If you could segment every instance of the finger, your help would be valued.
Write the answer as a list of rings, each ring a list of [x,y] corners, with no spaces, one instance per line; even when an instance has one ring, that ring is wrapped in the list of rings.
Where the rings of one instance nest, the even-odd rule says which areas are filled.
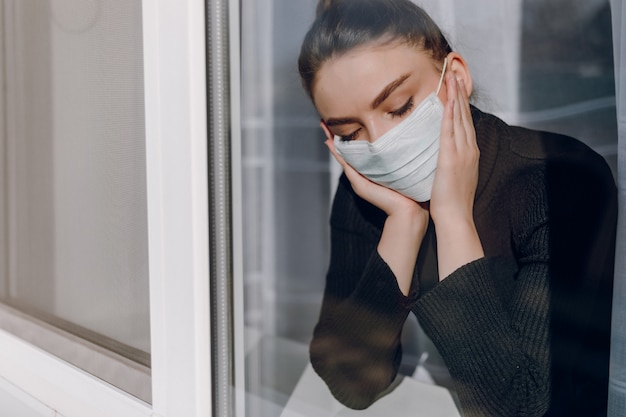
[[[457,147],[461,149],[467,146],[467,134],[466,127],[465,123],[463,119],[463,97],[459,87],[458,89],[458,82],[455,77],[453,82],[456,94],[456,99],[454,103],[454,119],[455,139]]]
[[[453,72],[449,72],[446,76],[447,97],[448,101],[454,100],[458,98],[458,91],[456,83],[456,78],[454,73]]]
[[[440,146],[445,148],[454,147],[454,103],[456,99],[456,92],[452,82],[453,78],[450,75],[446,77],[446,84],[447,100],[444,109],[440,139]]]
[[[462,119],[461,105],[463,100],[456,76],[453,72],[450,72],[446,79],[446,83],[448,94],[448,101],[452,103],[452,112],[451,116],[452,124],[452,134],[451,138],[456,149],[460,149],[466,145],[466,136],[465,125]]]
[[[370,182],[364,177],[349,164],[343,158],[336,150],[333,139],[328,139],[324,142],[328,148],[333,156],[341,166],[344,172],[355,189],[362,190],[365,186],[365,181]]]
[[[448,100],[444,108],[440,138],[440,148],[445,149],[449,149],[453,150],[455,147],[455,142],[454,137],[455,133],[454,128],[454,99],[448,99]]]
[[[327,139],[324,143],[328,148],[333,156],[346,172],[346,167],[350,167],[352,169],[349,165],[337,151],[334,145],[334,136],[330,130],[328,126],[323,119],[320,121],[320,125],[325,134]]]
[[[473,124],[471,118],[471,112],[469,106],[469,101],[466,94],[466,90],[462,82],[462,78],[454,78],[453,83],[456,90],[456,102],[454,111],[455,129],[455,139],[460,150],[461,149],[467,149],[467,147],[473,147],[474,137],[474,133]]]
[[[335,137],[326,123],[323,119],[320,119],[320,126],[324,133],[327,139],[332,139]]]
[[[333,156],[337,161],[344,169],[345,171],[345,167],[349,165],[347,163],[343,158],[337,151],[334,145],[334,140],[330,138],[326,138],[328,139],[324,142],[327,147]]]
[[[335,157],[341,165],[344,173],[348,179],[352,187],[356,194],[365,199],[369,201],[370,195],[370,191],[373,184],[370,180],[365,177],[358,172],[339,155],[335,151],[331,151]]]
[[[472,145],[475,141],[475,133],[469,100],[469,96],[468,96],[464,81],[461,77],[458,81],[458,93],[459,101],[461,104],[461,117],[466,135],[466,140]]]

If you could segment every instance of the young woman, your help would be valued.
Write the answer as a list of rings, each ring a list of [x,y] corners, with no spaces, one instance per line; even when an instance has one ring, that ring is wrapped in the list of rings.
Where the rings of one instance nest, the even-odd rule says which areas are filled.
[[[310,347],[311,362],[337,399],[353,409],[366,408],[386,391],[396,376],[401,357],[400,335],[407,315],[412,311],[443,357],[452,377],[464,416],[597,416],[606,412],[616,197],[612,175],[603,159],[579,141],[560,135],[513,127],[469,104],[473,81],[464,58],[452,49],[437,26],[424,11],[408,0],[340,0],[320,2],[316,19],[303,42],[298,64],[303,84],[320,115],[327,146],[343,168],[331,215],[331,256],[322,308]]]

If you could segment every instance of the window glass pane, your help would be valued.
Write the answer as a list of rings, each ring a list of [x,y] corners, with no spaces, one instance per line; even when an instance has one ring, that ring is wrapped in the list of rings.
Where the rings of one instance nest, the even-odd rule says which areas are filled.
[[[534,128],[560,132],[580,138],[606,157],[615,172],[617,152],[617,123],[615,101],[615,86],[611,24],[611,12],[609,2],[604,0],[541,2],[526,0],[524,4],[522,26],[523,30],[520,79],[520,119],[526,125]]]
[[[320,397],[298,397],[298,390],[316,378],[310,371],[308,350],[320,309],[330,251],[329,220],[330,206],[335,192],[338,171],[325,146],[318,115],[300,85],[297,63],[301,41],[314,18],[317,0],[243,0],[241,8],[242,35],[242,94],[244,279],[246,354],[246,416],[335,415],[342,407],[331,401],[325,386],[307,386]],[[495,0],[466,1],[458,0],[425,0],[419,2],[441,27],[455,49],[466,59],[474,80],[473,104],[515,125],[567,134],[582,140],[603,156],[615,172],[617,148],[617,137],[610,13],[608,0],[581,1],[514,0],[506,3]],[[442,389],[427,392],[433,406],[445,415],[454,415],[458,400],[446,363],[411,313],[402,332],[403,357],[398,372],[419,383]],[[395,410],[387,409],[388,415],[420,415]]]
[[[329,159],[318,124],[318,117],[300,86],[295,63],[304,30],[311,23],[315,0],[300,1],[246,0],[242,4],[242,112],[244,267],[246,344],[249,348],[246,362],[251,404],[246,408],[254,415],[259,401],[271,408],[283,405],[297,382],[308,361],[307,347],[318,313],[328,255],[328,240],[327,219],[331,197]]]
[[[141,1],[113,0],[3,0],[2,57],[5,90],[2,97],[6,125],[0,138],[3,149],[1,189],[4,203],[1,211],[5,232],[0,242],[5,262],[0,273],[0,297],[4,303],[148,367],[150,343],[149,320],[145,137],[144,122]]]

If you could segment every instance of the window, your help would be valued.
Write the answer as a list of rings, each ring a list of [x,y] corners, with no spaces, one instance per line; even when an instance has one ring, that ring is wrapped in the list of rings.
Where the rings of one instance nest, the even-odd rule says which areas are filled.
[[[338,172],[323,145],[317,114],[300,88],[295,61],[302,36],[312,20],[317,1],[261,0],[134,0],[0,0],[0,281],[0,389],[35,402],[43,415],[116,417],[283,416],[308,365],[307,345],[318,313],[328,255],[328,214]],[[610,77],[605,41],[579,48],[574,73],[565,73],[554,36],[542,37],[553,8],[544,2],[483,0],[476,2],[430,0],[422,3],[449,35],[455,47],[468,57],[478,81],[477,104],[511,122],[566,131],[578,117],[589,118],[589,125],[603,128],[603,135],[580,135],[615,165],[614,114]],[[87,173],[83,180],[107,179],[115,198],[99,204],[102,195],[88,190],[71,195],[73,205],[107,214],[136,213],[132,223],[114,215],[110,232],[127,237],[122,247],[108,246],[108,270],[84,279],[106,276],[103,285],[122,307],[107,310],[54,290],[69,287],[82,269],[49,272],[70,250],[88,253],[94,248],[76,244],[101,235],[78,229],[65,215],[60,225],[71,223],[73,234],[62,236],[63,250],[57,253],[52,211],[72,191],[83,191],[74,174]],[[607,35],[606,0],[568,2],[564,19],[575,29]],[[412,374],[424,351],[433,349],[414,320],[406,325],[404,374]],[[126,137],[124,144],[82,142],[70,153],[67,118],[78,123],[76,137],[97,126],[96,138]],[[88,48],[69,39],[85,37],[102,18],[116,34],[106,32]],[[232,190],[214,190],[223,184],[211,176],[221,169],[233,172]],[[214,149],[216,121],[233,136]],[[442,365],[433,353],[421,364],[434,376]],[[223,214],[226,236],[213,236],[215,214]],[[50,46],[57,34],[63,38],[61,55],[54,55]],[[555,57],[547,72],[527,64]],[[36,263],[27,262],[31,246],[46,255]],[[138,320],[111,321],[118,314],[131,314],[135,307]],[[126,175],[108,179],[107,161]],[[506,36],[495,40],[488,24],[495,22]],[[49,175],[60,162],[68,182]],[[113,276],[127,276],[121,287],[106,287]],[[126,290],[135,285],[140,295],[130,304]],[[121,248],[136,251],[129,265]],[[221,197],[217,210],[210,190]],[[230,251],[217,267],[214,258]],[[33,234],[31,228],[43,226],[44,234]],[[112,84],[92,82],[95,75]],[[89,314],[103,312],[104,322]],[[71,99],[86,100],[84,108]]]
[[[242,138],[243,268],[246,388],[248,393],[246,411],[247,416],[279,415],[308,363],[308,344],[317,318],[328,254],[328,216],[331,197],[331,177],[328,153],[318,126],[319,119],[300,86],[296,64],[301,40],[312,19],[316,1],[310,0],[305,2],[244,0],[241,9],[242,78],[241,130]]]
[[[150,333],[148,279],[148,248],[142,28],[141,1],[5,1],[1,3],[3,10],[3,55],[5,127],[1,141],[3,151],[1,188],[5,203],[2,207],[3,232],[1,244],[3,263],[0,290],[5,328],[122,388],[149,401]],[[109,353],[127,366],[104,365],[92,355],[84,361],[87,344]],[[85,346],[69,348],[72,339],[84,341]]]
[[[62,6],[74,10],[69,16],[84,15],[94,5],[104,14],[124,14],[103,41],[112,43],[108,61],[99,55],[98,42],[94,44],[95,51],[71,46],[80,56],[68,56],[69,63],[93,58],[97,64],[88,75],[81,72],[77,77],[88,77],[107,72],[100,66],[119,68],[141,64],[137,69],[116,72],[117,80],[108,90],[97,84],[89,86],[102,94],[91,98],[82,111],[91,117],[100,135],[118,136],[128,129],[143,133],[143,145],[126,137],[117,160],[111,152],[101,154],[119,163],[125,161],[120,169],[134,179],[143,178],[134,190],[145,189],[128,201],[141,205],[137,200],[143,199],[144,227],[140,217],[130,230],[122,223],[108,231],[124,236],[143,227],[135,245],[145,245],[147,254],[132,258],[147,262],[147,280],[133,307],[141,307],[141,300],[149,300],[149,315],[143,315],[144,330],[128,333],[142,337],[141,342],[126,336],[123,329],[129,322],[119,323],[113,334],[120,342],[149,353],[150,370],[140,362],[88,341],[58,328],[13,308],[8,309],[12,322],[1,319],[0,343],[3,359],[0,363],[1,385],[16,388],[20,398],[30,398],[49,413],[65,417],[100,416],[146,417],[150,416],[181,417],[210,415],[210,374],[208,261],[207,178],[206,46],[205,2],[200,0],[169,0],[157,2],[60,1],[52,0],[41,7]],[[0,141],[2,152],[2,243],[1,254],[8,250],[5,245],[7,206],[14,201],[4,194],[8,181],[4,162],[6,138],[4,124]],[[46,329],[55,344],[37,348],[23,330],[39,338]],[[91,115],[89,105],[102,101],[111,107],[116,98],[121,99],[109,113]],[[43,2],[3,1],[0,11],[6,19],[10,7],[25,7]],[[86,359],[80,368],[62,359],[56,349],[69,350],[73,359]],[[7,90],[3,90],[0,113],[1,122],[8,120],[7,113],[14,110],[6,107]],[[119,112],[124,113],[118,131],[111,131],[117,125],[104,123]],[[4,50],[1,55],[0,76],[5,77],[8,62]],[[24,37],[36,37],[39,29],[23,27]],[[122,369],[123,381],[109,379],[110,372]],[[105,331],[95,325],[91,330],[100,338]],[[83,324],[83,313],[68,318]],[[3,21],[0,31],[3,46],[6,28]],[[0,287],[5,298],[8,290],[3,281]],[[123,210],[125,200],[119,200],[116,209]],[[138,169],[136,177],[124,170]],[[24,117],[25,122],[36,124],[37,120]],[[106,318],[114,317],[118,312],[112,309]],[[82,97],[87,95],[82,89],[74,93]],[[47,11],[33,10],[44,18]],[[132,391],[139,383],[141,392]],[[135,47],[136,55],[126,53]],[[125,62],[113,63],[120,56]],[[65,83],[68,74],[60,74]],[[45,46],[45,36],[38,40]],[[116,362],[120,368],[110,368]]]
[[[324,138],[319,128],[319,117],[300,86],[296,62],[303,37],[313,20],[317,1],[291,2],[287,0],[244,0],[241,9],[242,104],[241,109],[243,208],[243,265],[246,397],[246,417],[288,415],[299,383],[305,379],[308,365],[308,346],[320,307],[329,250],[328,216],[339,170],[323,144]],[[510,123],[568,134],[583,140],[605,157],[614,170],[617,163],[616,117],[609,1],[543,2],[520,0],[505,3],[491,0],[473,2],[432,0],[419,2],[443,29],[455,49],[467,59],[475,82],[475,103],[479,108],[494,113]],[[418,364],[441,386],[451,388],[445,365],[415,319],[410,314],[403,333],[404,357],[400,372],[420,379],[424,374],[414,374]],[[321,397],[294,410],[307,415],[315,415],[315,408],[329,397]]]

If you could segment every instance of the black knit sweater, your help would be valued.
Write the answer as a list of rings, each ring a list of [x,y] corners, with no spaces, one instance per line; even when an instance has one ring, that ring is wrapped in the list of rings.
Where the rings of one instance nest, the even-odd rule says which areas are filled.
[[[321,313],[310,347],[312,365],[339,401],[352,408],[365,408],[375,401],[395,378],[401,358],[400,334],[407,315],[412,311],[443,357],[452,377],[465,416],[594,416],[606,414],[612,284],[616,213],[616,191],[613,177],[604,160],[582,143],[566,136],[512,127],[493,116],[471,108],[480,149],[479,178],[474,208],[475,222],[486,256],[459,268],[439,284],[437,274],[435,229],[430,225],[417,258],[411,293],[405,297],[398,287],[395,277],[376,250],[385,218],[384,213],[356,195],[345,176],[341,176],[331,215],[331,256]]]

